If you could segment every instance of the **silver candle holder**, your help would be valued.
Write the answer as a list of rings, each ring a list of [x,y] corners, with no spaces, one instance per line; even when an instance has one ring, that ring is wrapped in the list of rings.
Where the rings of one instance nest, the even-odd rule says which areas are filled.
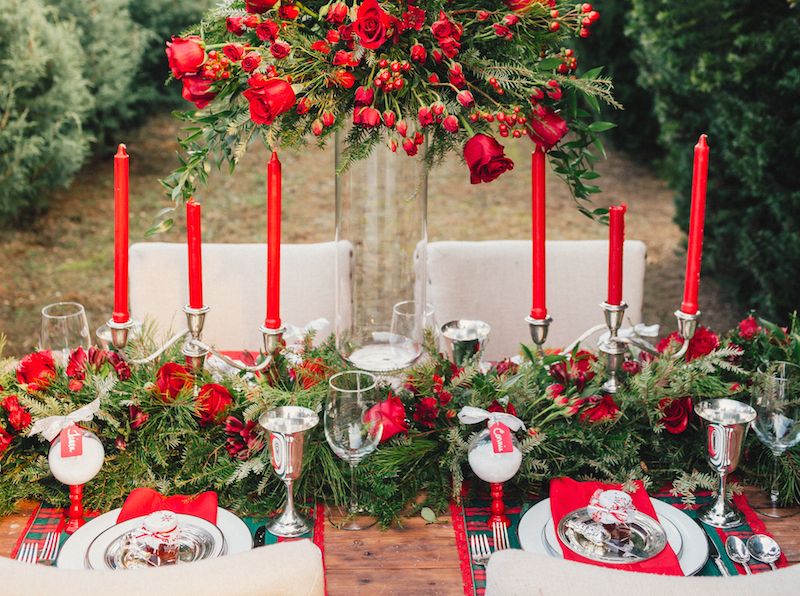
[[[480,356],[485,348],[491,329],[488,323],[478,320],[453,320],[441,326],[440,333],[446,358],[457,366],[462,367],[472,358],[480,360]]]
[[[532,341],[537,347],[538,354],[543,357],[544,351],[544,343],[546,342],[550,325],[553,320],[549,315],[542,319],[536,319],[531,316],[527,316],[524,321],[528,323]]]
[[[599,344],[598,349],[606,357],[608,379],[602,384],[602,389],[608,393],[614,394],[619,390],[620,386],[618,375],[628,347],[619,340],[618,333],[622,323],[627,306],[625,302],[615,305],[604,302],[600,305],[603,311],[606,325],[610,336]]]

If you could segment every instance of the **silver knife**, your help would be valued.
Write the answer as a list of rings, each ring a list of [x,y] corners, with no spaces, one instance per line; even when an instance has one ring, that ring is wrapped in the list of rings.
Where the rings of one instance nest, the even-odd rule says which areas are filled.
[[[703,523],[696,518],[695,521],[700,527],[708,542],[709,550],[709,556],[714,562],[722,576],[730,576],[730,573],[722,560],[720,552],[716,544],[708,533]]]

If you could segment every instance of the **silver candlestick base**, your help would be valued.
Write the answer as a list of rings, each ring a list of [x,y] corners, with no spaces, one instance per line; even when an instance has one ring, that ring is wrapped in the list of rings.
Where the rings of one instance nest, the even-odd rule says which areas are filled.
[[[543,346],[547,339],[549,327],[553,320],[550,316],[547,316],[543,319],[536,319],[530,316],[525,317],[525,322],[528,323],[531,337],[540,355],[544,354],[544,350]]]
[[[261,326],[259,329],[263,336],[264,349],[266,354],[271,354],[282,346],[283,336],[286,330],[283,326],[279,328],[269,328],[265,326]]]
[[[683,357],[689,347],[689,343],[696,331],[701,311],[694,314],[689,314],[677,309],[674,314],[677,320],[678,326],[678,332],[683,340],[683,344],[679,351],[672,357],[676,359]]]
[[[190,337],[184,344],[181,351],[188,365],[195,371],[202,369],[204,365],[206,356],[210,351],[200,342],[206,315],[210,308],[205,305],[197,309],[187,305],[183,308],[186,315],[188,329]]]
[[[111,336],[111,344],[118,350],[124,349],[128,341],[129,331],[135,327],[142,326],[130,318],[126,321],[121,323],[115,322],[112,317],[107,323]]]
[[[604,302],[600,305],[603,310],[606,324],[609,331],[609,337],[598,345],[599,351],[605,355],[607,360],[607,370],[608,378],[602,386],[603,390],[613,395],[620,389],[619,373],[626,350],[626,343],[619,341],[617,335],[623,321],[627,304],[622,302],[618,305],[614,305]]]

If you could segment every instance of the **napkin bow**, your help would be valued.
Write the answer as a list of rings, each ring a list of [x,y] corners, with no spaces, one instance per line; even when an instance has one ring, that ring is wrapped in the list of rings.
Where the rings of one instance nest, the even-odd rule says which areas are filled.
[[[127,498],[118,516],[117,523],[138,517],[145,516],[156,511],[168,510],[178,514],[192,515],[202,518],[216,525],[218,506],[218,498],[216,493],[212,491],[207,491],[198,495],[176,495],[167,497],[150,488],[137,488],[132,491]]]

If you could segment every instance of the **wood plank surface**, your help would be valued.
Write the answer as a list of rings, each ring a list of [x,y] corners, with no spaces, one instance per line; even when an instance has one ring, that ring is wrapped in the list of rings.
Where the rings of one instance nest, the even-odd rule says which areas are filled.
[[[404,527],[382,530],[376,527],[356,532],[339,530],[328,524],[325,529],[325,553],[329,594],[333,596],[359,594],[387,596],[413,594],[456,596],[463,594],[458,557],[449,516],[442,516],[436,524],[426,524],[419,516],[404,521]],[[792,564],[800,563],[800,514],[776,520],[759,514],[770,532],[774,535]],[[23,503],[14,514],[0,519],[0,556],[10,556],[18,538],[35,507],[36,503]],[[769,498],[765,492],[747,487],[746,493],[754,509],[769,511]],[[800,508],[780,510],[781,515],[800,513]]]

